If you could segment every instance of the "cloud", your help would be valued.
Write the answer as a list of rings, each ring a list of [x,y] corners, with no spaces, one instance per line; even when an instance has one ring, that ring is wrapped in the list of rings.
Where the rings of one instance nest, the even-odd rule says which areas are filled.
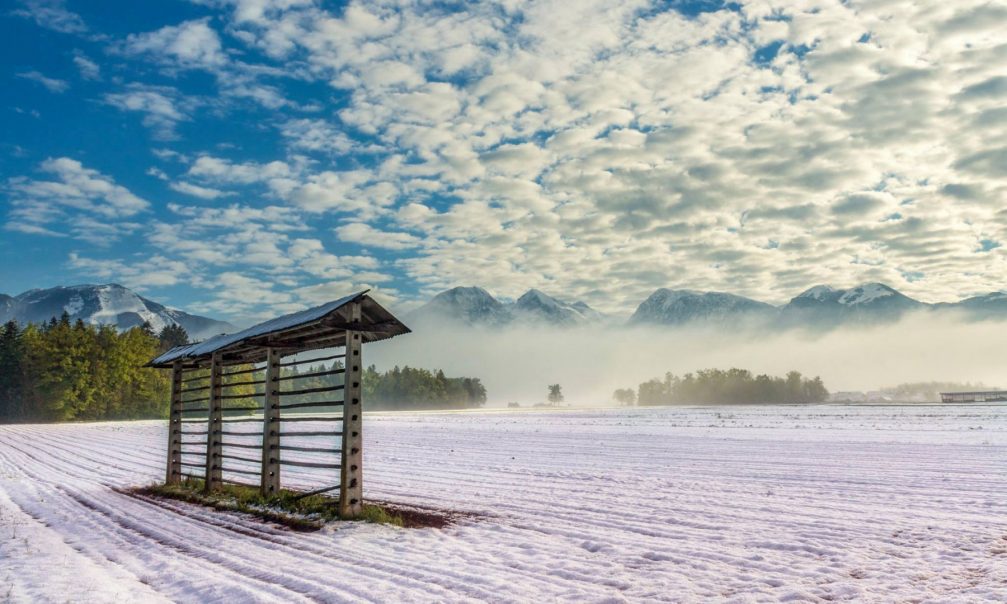
[[[101,80],[101,70],[99,65],[81,53],[76,53],[73,59],[74,63],[81,75],[81,77],[87,80]]]
[[[191,99],[184,97],[174,88],[165,86],[152,86],[136,83],[127,86],[124,92],[105,94],[104,102],[123,111],[143,113],[143,124],[152,130],[154,137],[159,140],[176,140],[178,136],[176,129],[179,122],[190,120],[188,113],[195,106],[195,102]]]
[[[112,280],[142,292],[152,288],[176,285],[186,280],[190,271],[184,263],[157,255],[141,261],[132,261],[126,262],[114,259],[98,259],[85,257],[76,252],[69,253],[67,264],[70,268],[102,280]]]
[[[66,9],[64,0],[21,0],[19,4],[24,7],[11,12],[15,15],[32,20],[41,27],[62,33],[72,34],[85,33],[88,29],[81,16]]]
[[[343,241],[360,244],[361,246],[399,250],[414,248],[421,245],[422,240],[415,236],[407,233],[390,231],[382,231],[364,223],[353,222],[337,227],[335,231],[338,237]]]
[[[17,77],[38,83],[51,92],[56,93],[62,93],[67,91],[70,87],[69,83],[64,80],[50,78],[37,71],[30,71],[28,72],[18,73]]]
[[[217,189],[199,186],[187,182],[181,181],[179,182],[172,182],[169,186],[171,189],[184,194],[189,195],[203,199],[212,200],[224,196],[232,195],[235,193],[222,191]]]
[[[281,133],[292,149],[337,154],[346,154],[358,147],[351,138],[344,132],[323,120],[317,119],[293,119],[285,122],[280,127]]]
[[[726,290],[775,302],[816,283],[848,284],[879,279],[914,294],[952,300],[961,292],[1000,288],[1007,273],[1003,247],[976,254],[977,241],[1005,241],[1004,63],[1007,53],[998,27],[1004,9],[983,0],[900,3],[800,2],[707,4],[696,14],[682,12],[680,3],[602,2],[551,3],[383,4],[352,2],[338,8],[304,0],[202,0],[210,16],[128,36],[115,47],[124,60],[152,63],[161,78],[175,78],[181,89],[134,82],[104,96],[108,104],[140,115],[157,138],[176,138],[182,124],[201,126],[225,114],[238,139],[264,141],[254,148],[213,147],[214,128],[207,128],[200,147],[157,156],[184,167],[173,188],[185,194],[234,191],[250,201],[216,218],[228,222],[218,231],[181,209],[157,225],[154,236],[187,260],[215,267],[229,257],[259,259],[257,278],[300,288],[328,279],[389,283],[406,300],[459,283],[486,284],[508,297],[543,282],[603,310],[625,311],[658,287]],[[331,243],[395,251],[392,274],[383,260],[372,267],[352,266],[337,247],[305,251],[300,239]],[[16,225],[46,229],[48,207],[24,199]],[[293,219],[270,225],[252,216],[257,211]]]
[[[166,61],[182,67],[216,69],[226,64],[228,59],[223,50],[220,39],[215,30],[209,26],[209,18],[184,22],[175,26],[167,26],[152,32],[139,34],[132,34],[127,37],[124,47],[128,54],[148,55],[160,61]]]
[[[86,168],[78,160],[63,157],[47,159],[40,164],[40,170],[54,176],[56,180],[41,180],[24,177],[15,177],[8,180],[5,187],[10,206],[7,227],[13,230],[49,235],[70,233],[77,238],[104,245],[126,233],[136,230],[140,225],[126,220],[148,210],[151,204],[115,182],[112,178],[92,169]]]

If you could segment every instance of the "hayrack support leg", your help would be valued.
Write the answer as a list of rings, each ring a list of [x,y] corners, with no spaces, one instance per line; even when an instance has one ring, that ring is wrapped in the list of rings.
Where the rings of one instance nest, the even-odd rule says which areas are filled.
[[[222,417],[222,365],[220,353],[213,353],[211,360],[210,391],[210,397],[208,409],[206,466],[204,491],[209,492],[219,487],[222,483]]]
[[[361,392],[362,368],[362,334],[357,331],[346,331],[346,340],[345,375],[341,455],[339,512],[343,519],[359,518],[363,510],[362,483],[363,478],[362,463],[362,399]],[[361,317],[360,303],[353,303],[351,310],[351,322],[359,324]]]
[[[280,352],[274,348],[268,348],[266,363],[262,446],[261,484],[260,491],[263,496],[276,495],[281,489],[280,451],[279,447],[281,442],[280,433],[279,384],[281,356]]]
[[[165,484],[177,484],[181,479],[181,446],[182,436],[181,432],[182,406],[181,390],[182,386],[182,361],[175,361],[172,366],[171,393],[169,408],[166,474]]]

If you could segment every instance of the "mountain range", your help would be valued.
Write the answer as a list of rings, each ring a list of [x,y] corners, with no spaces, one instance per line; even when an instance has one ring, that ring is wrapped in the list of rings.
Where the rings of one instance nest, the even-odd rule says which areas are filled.
[[[892,322],[912,311],[954,312],[972,320],[1007,318],[1007,293],[1000,292],[969,298],[956,303],[929,304],[913,299],[883,283],[867,283],[844,290],[821,284],[808,289],[780,307],[731,293],[659,288],[639,305],[627,322],[631,325],[658,325],[677,326],[703,324],[734,327],[739,326],[795,327],[825,329],[851,324],[871,325]],[[512,303],[502,303],[481,287],[457,287],[437,294],[426,304],[406,316],[407,320],[425,321],[431,317],[467,325],[498,326],[520,323],[541,323],[564,326],[609,322],[613,320],[582,302],[569,303],[536,290],[530,290]]]
[[[628,321],[628,325],[645,326],[713,325],[731,328],[750,326],[789,328],[829,329],[845,325],[869,325],[893,322],[909,312],[955,313],[969,320],[1007,319],[1007,292],[997,292],[968,298],[955,303],[925,303],[911,298],[884,284],[868,283],[845,289],[822,285],[810,288],[783,305],[776,306],[731,293],[659,288],[639,305]],[[233,324],[166,307],[117,284],[67,286],[31,290],[15,296],[0,294],[0,323],[9,321],[42,323],[67,312],[73,321],[80,319],[87,323],[115,325],[118,329],[127,329],[148,321],[156,332],[170,324],[182,325],[193,341],[238,330]],[[568,302],[533,288],[512,302],[500,301],[482,287],[456,287],[437,294],[429,302],[404,315],[405,322],[420,327],[431,320],[459,325],[502,328],[517,325],[566,327],[584,325],[615,324],[624,322],[598,311],[581,301]]]
[[[81,285],[30,290],[16,296],[0,294],[0,324],[12,320],[22,323],[43,323],[66,312],[72,321],[79,319],[91,324],[109,324],[123,330],[149,322],[156,333],[169,324],[180,324],[193,340],[204,339],[213,335],[235,331],[236,327],[226,322],[187,313],[144,298],[129,289],[117,284]]]

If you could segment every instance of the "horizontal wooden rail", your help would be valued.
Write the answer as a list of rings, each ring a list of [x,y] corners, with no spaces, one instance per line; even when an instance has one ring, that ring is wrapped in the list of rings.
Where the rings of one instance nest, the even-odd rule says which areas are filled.
[[[327,453],[340,453],[342,449],[337,449],[314,447],[307,447],[287,445],[279,445],[278,450],[286,450],[304,452]]]
[[[200,397],[202,398],[189,399],[181,401],[183,405],[187,404],[196,403],[206,402],[210,400],[210,397]]]
[[[207,435],[208,431],[205,430],[201,431],[181,431],[182,436],[191,435]]]
[[[201,468],[205,468],[205,463],[201,463],[197,464],[195,463],[179,462],[181,466],[188,467]]]
[[[233,418],[224,417],[222,420],[223,424],[234,423],[260,422],[262,422],[261,418]]]
[[[324,417],[314,416],[304,417],[296,416],[298,417],[282,416],[274,419],[275,422],[310,422],[341,421],[342,417]]]
[[[335,359],[340,358],[345,358],[345,353],[342,353],[329,356],[319,357],[304,360],[300,360],[285,362],[280,363],[280,367],[284,367],[305,364],[322,361]]]
[[[252,392],[254,393],[242,394],[221,395],[217,398],[224,399],[234,399],[253,398],[257,398],[262,396],[266,393],[262,392]]]
[[[263,433],[261,432],[238,432],[222,431],[218,431],[220,435],[237,436],[250,436],[261,437]]]
[[[341,467],[339,463],[323,463],[309,462],[295,461],[280,459],[279,462],[282,465],[301,467],[321,468],[328,469],[337,469]]]
[[[251,449],[261,450],[261,445],[259,444],[231,443],[233,442],[222,442],[222,447],[231,447]]]
[[[306,378],[342,374],[347,370],[343,369],[337,369],[325,371],[302,374],[282,376],[274,379],[273,381],[282,381]]]
[[[209,409],[209,407],[198,407],[200,408],[182,409],[181,412],[182,413],[207,412]]]
[[[333,486],[317,489],[299,494],[293,498],[294,501],[308,497],[328,492],[339,489],[342,486],[337,484]]]
[[[341,431],[308,431],[304,432],[283,432],[279,433],[281,437],[288,436],[338,436],[343,435]]]
[[[181,394],[192,392],[207,390],[211,387],[208,384],[207,386],[202,386],[189,388],[185,388],[178,391]]]
[[[260,475],[260,471],[256,470],[257,471],[244,470],[222,467],[222,472],[229,472],[256,476]],[[255,463],[261,463],[261,459],[259,461]]]
[[[277,405],[273,406],[273,409],[278,409],[282,410],[300,408],[318,407],[329,406],[341,406],[345,403],[342,401],[321,401],[317,402],[296,403],[284,405]]]
[[[334,385],[334,386],[300,389],[301,390],[279,391],[274,391],[274,393],[280,396],[298,396],[302,395],[340,390],[344,390],[344,385]]]
[[[226,388],[242,386],[251,385],[256,385],[265,384],[265,379],[261,380],[253,380],[241,382],[227,383],[222,384],[222,388]]]
[[[261,464],[261,459],[251,459],[233,455],[226,454],[222,454],[220,457],[224,459],[228,459],[250,463],[257,464]]]
[[[235,375],[240,375],[265,371],[265,367],[261,368],[255,368],[237,371],[229,372],[222,372],[222,377],[227,377]]]

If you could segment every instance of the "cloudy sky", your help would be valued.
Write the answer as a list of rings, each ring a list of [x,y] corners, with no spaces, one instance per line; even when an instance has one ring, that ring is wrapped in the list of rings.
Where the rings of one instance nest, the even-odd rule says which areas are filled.
[[[802,0],[626,2],[371,2],[340,5],[302,0],[196,0],[188,2],[106,2],[22,0],[1,8],[0,197],[2,201],[0,292],[83,282],[120,282],[166,304],[240,321],[300,308],[367,286],[401,309],[454,285],[480,285],[505,298],[532,288],[626,314],[658,286],[728,291],[778,303],[819,282],[842,286],[879,280],[929,302],[1004,289],[1007,266],[1007,5],[1000,1]]]

